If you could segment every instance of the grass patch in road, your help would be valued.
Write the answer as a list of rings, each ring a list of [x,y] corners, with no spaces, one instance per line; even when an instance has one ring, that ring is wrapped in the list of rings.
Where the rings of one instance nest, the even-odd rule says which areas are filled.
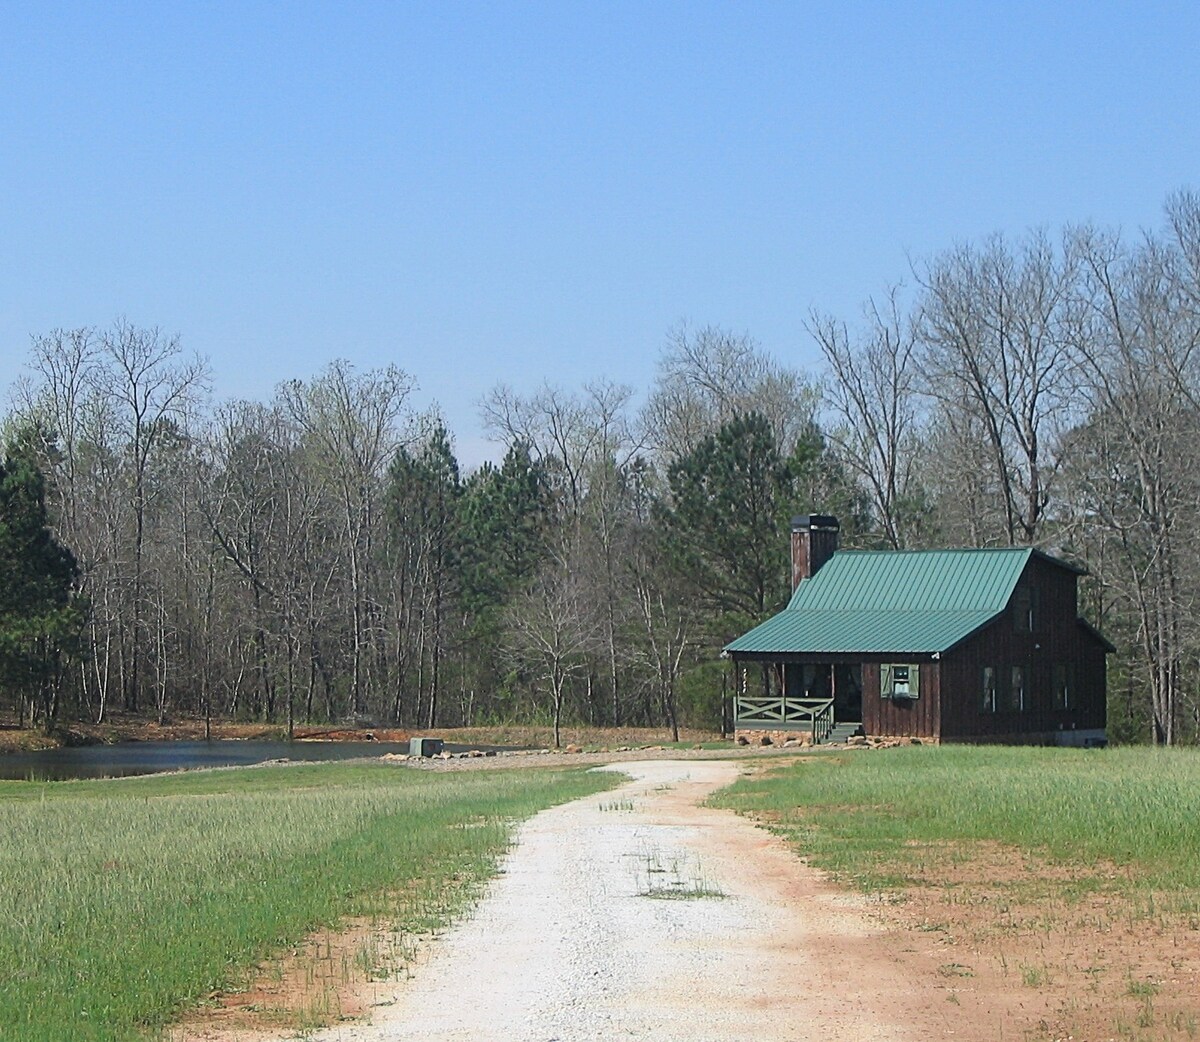
[[[637,896],[666,900],[689,900],[722,899],[727,896],[721,888],[707,879],[698,862],[692,855],[681,851],[666,853],[660,848],[654,847],[645,850],[636,857]]]
[[[680,881],[672,881],[664,885],[653,886],[640,893],[639,896],[665,900],[689,900],[722,899],[727,896],[723,890],[700,879],[690,882]]]
[[[0,784],[0,1040],[16,1042],[106,1042],[152,1037],[198,999],[243,980],[265,956],[347,916],[382,918],[407,931],[436,927],[464,907],[508,848],[514,823],[548,806],[619,784],[620,776],[603,772],[527,770],[445,773],[411,771],[389,766],[324,764],[96,782]]]

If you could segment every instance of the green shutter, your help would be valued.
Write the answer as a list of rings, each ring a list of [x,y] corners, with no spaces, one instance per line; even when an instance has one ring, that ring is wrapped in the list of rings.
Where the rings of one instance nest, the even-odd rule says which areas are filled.
[[[909,697],[915,699],[919,697],[920,693],[920,667],[916,664],[909,664],[909,671],[910,669]]]
[[[889,698],[892,693],[892,666],[888,664],[881,664],[880,669],[880,693],[882,698]]]

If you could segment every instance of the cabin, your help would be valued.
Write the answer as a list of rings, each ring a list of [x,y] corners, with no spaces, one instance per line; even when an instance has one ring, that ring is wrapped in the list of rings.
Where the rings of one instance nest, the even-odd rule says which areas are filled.
[[[1077,581],[1085,569],[1033,548],[874,551],[840,550],[837,519],[820,514],[792,519],[792,598],[785,609],[727,645],[725,652],[734,664],[734,733],[751,741],[838,741],[855,734],[936,742],[990,742],[1092,746],[1106,742],[1106,654],[1115,650],[1099,631],[1078,615]]]

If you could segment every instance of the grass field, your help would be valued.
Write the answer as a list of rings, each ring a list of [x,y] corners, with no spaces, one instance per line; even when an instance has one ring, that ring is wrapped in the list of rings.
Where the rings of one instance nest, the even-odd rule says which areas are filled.
[[[617,775],[545,770],[427,773],[385,766],[309,765],[110,781],[48,784],[0,782],[0,1038],[8,1042],[85,1042],[150,1038],[198,999],[244,978],[265,955],[347,915],[368,916],[411,931],[435,926],[463,908],[507,848],[513,823],[547,806],[614,785]]]
[[[1200,1039],[1200,751],[1127,748],[1098,751],[1024,748],[912,747],[875,752],[807,756],[718,793],[712,802],[750,814],[784,836],[806,859],[838,880],[877,896],[892,928],[911,931],[906,947],[942,951],[945,1001],[956,1003],[959,988],[1012,995],[1027,1024],[1009,1027],[1018,1039],[1117,1038],[1134,1042]]]
[[[813,756],[793,766],[742,782],[714,798],[716,804],[766,816],[794,839],[817,864],[868,886],[887,885],[889,872],[903,872],[914,845],[952,840],[987,840],[1035,849],[1056,860],[1089,863],[1104,861],[1131,868],[1138,884],[1183,892],[1200,891],[1200,754],[1197,750],[1115,749],[1090,751],[1020,748],[913,747],[834,757]]]
[[[883,887],[905,878],[921,845],[955,841],[987,841],[1014,845],[1058,860],[1089,865],[1103,861],[1131,869],[1127,877],[1135,886],[1169,891],[1190,902],[1200,891],[1200,751],[1133,748],[1093,751],[1029,748],[908,747],[893,750],[807,758],[796,765],[742,782],[715,797],[716,804],[763,816],[792,839],[814,863],[867,887]]]

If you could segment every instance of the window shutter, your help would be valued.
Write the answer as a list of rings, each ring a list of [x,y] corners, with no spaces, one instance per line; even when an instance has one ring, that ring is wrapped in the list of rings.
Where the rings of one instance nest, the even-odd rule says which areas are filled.
[[[920,667],[916,664],[910,664],[909,669],[910,682],[909,689],[909,697],[914,699],[919,697],[920,693]]]
[[[880,691],[881,697],[886,698],[890,697],[892,693],[892,667],[888,664],[881,664],[880,669]]]

